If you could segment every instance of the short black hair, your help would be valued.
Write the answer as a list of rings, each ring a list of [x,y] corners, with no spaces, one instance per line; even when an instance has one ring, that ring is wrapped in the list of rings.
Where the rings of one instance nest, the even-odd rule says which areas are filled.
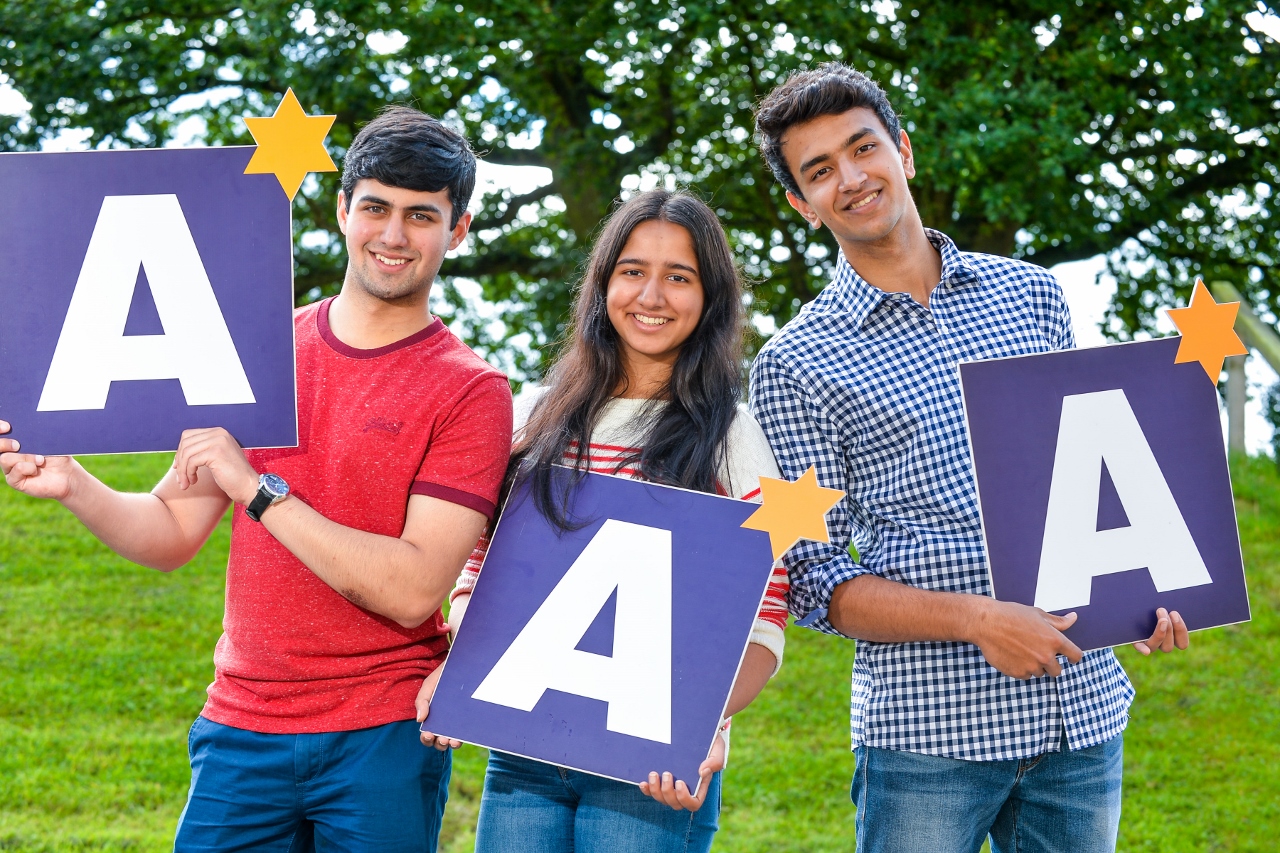
[[[476,158],[466,138],[431,116],[407,106],[389,106],[359,131],[344,158],[341,186],[346,206],[349,211],[355,184],[362,179],[372,179],[386,185],[415,191],[436,192],[447,188],[452,210],[451,228],[455,226],[467,208],[475,186]]]
[[[768,94],[757,106],[755,126],[760,152],[777,179],[789,191],[799,198],[804,196],[785,161],[782,151],[782,136],[792,127],[826,115],[840,114],[856,108],[867,108],[874,111],[896,146],[901,144],[901,124],[883,89],[864,74],[840,62],[826,62],[813,69],[795,73]]]

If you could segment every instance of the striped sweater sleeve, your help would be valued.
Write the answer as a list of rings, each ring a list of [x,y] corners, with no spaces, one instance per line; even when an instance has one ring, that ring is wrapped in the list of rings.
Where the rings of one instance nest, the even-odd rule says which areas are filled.
[[[763,431],[745,407],[741,407],[728,436],[728,455],[725,487],[729,492],[744,500],[759,502],[761,498],[760,477],[781,478],[780,472]],[[769,583],[749,640],[768,649],[775,657],[774,675],[781,667],[785,642],[784,633],[788,613],[787,600],[790,584],[787,572],[781,561],[775,561]]]

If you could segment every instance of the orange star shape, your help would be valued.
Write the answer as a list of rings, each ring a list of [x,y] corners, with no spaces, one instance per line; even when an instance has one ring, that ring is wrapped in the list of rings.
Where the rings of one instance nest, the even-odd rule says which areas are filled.
[[[846,495],[843,491],[819,487],[815,467],[811,467],[794,482],[779,479],[760,477],[763,504],[740,527],[768,532],[774,559],[778,559],[802,538],[830,542],[824,515]]]
[[[1184,308],[1168,310],[1168,315],[1182,335],[1175,363],[1199,361],[1211,380],[1216,383],[1221,372],[1225,357],[1247,354],[1247,348],[1233,329],[1240,302],[1217,304],[1201,279],[1197,278],[1190,305]]]
[[[248,117],[244,119],[258,146],[245,170],[244,174],[262,174],[273,173],[290,199],[294,198],[305,176],[311,171],[322,172],[338,171],[336,166],[324,147],[324,141],[335,119],[334,115],[308,116],[290,87],[272,117]]]

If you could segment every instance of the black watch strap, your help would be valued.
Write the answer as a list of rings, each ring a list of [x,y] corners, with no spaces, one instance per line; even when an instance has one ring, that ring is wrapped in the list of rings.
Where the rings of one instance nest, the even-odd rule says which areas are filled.
[[[288,484],[278,475],[268,473],[260,475],[258,492],[246,507],[246,515],[251,521],[259,522],[266,509],[286,497],[290,491]]]
[[[246,507],[246,515],[251,521],[260,522],[262,513],[275,501],[274,496],[267,492],[261,486],[258,492],[253,499]]]

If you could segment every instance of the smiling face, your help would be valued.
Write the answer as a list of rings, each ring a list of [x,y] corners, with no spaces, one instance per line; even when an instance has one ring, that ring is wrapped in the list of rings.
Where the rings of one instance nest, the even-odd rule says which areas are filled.
[[[704,295],[696,253],[690,233],[681,226],[659,220],[649,220],[636,226],[625,243],[608,281],[606,303],[609,320],[618,334],[623,367],[627,377],[626,396],[650,396],[665,386],[681,347],[697,327],[704,306]]]
[[[826,224],[846,252],[891,239],[901,226],[919,220],[907,183],[916,174],[908,135],[904,131],[897,146],[873,110],[861,107],[837,114],[822,116],[789,129],[781,141],[782,152],[804,198],[788,193],[790,204],[816,228]]]
[[[340,231],[345,235],[348,252],[347,281],[366,294],[382,301],[395,302],[425,300],[447,251],[457,247],[465,237],[470,223],[470,214],[464,214],[453,228],[449,227],[452,209],[447,188],[436,192],[418,191],[389,186],[372,179],[362,179],[354,185],[348,210],[347,201],[340,193],[337,210]]]

